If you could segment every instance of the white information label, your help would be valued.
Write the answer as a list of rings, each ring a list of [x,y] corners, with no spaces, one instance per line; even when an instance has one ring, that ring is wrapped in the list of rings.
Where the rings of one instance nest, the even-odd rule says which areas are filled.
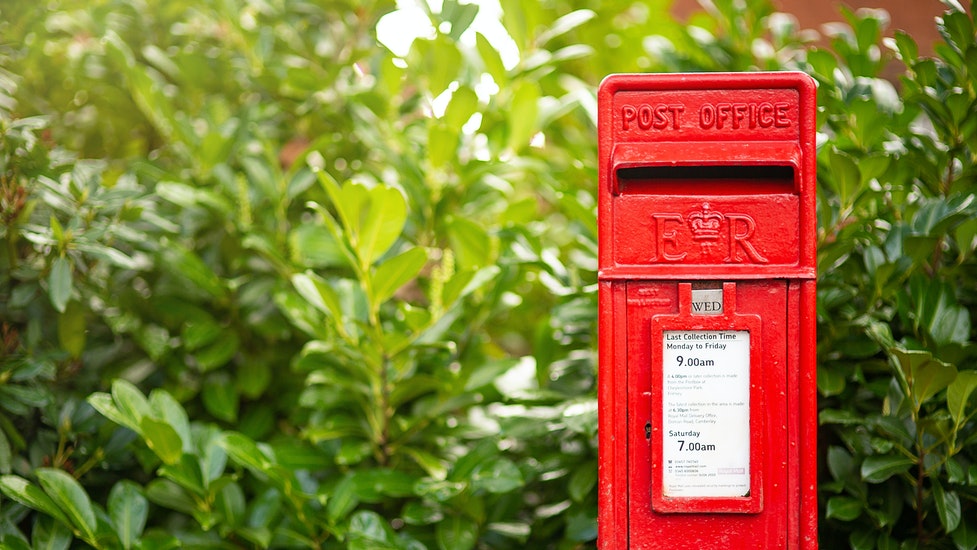
[[[750,488],[750,332],[743,331],[663,331],[662,441],[663,495],[667,497],[739,497],[748,495]]]

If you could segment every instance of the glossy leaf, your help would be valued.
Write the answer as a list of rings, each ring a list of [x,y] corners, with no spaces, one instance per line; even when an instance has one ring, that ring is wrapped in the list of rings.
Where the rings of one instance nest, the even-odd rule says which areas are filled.
[[[880,483],[895,475],[903,473],[909,470],[909,468],[915,465],[913,460],[904,456],[886,455],[874,455],[866,458],[862,464],[861,469],[861,476],[864,481],[871,483]]]
[[[363,510],[356,513],[351,517],[346,542],[348,548],[357,550],[388,549],[394,550],[400,547],[392,530],[386,522],[375,512]]]
[[[933,496],[940,522],[946,532],[951,532],[957,529],[961,521],[961,502],[958,494],[954,491],[945,491],[939,482],[933,484]]]
[[[112,398],[120,414],[127,419],[126,425],[132,427],[138,432],[141,430],[141,424],[144,418],[151,416],[152,412],[148,401],[142,392],[131,383],[120,378],[113,381],[112,386]]]
[[[57,519],[67,525],[72,525],[71,521],[61,509],[56,501],[51,498],[45,491],[21,477],[16,475],[5,475],[0,477],[0,491],[9,498],[26,506],[44,513]]]
[[[50,468],[40,468],[35,471],[39,483],[45,492],[64,514],[73,528],[80,532],[84,539],[90,541],[94,540],[97,526],[95,513],[89,496],[81,484],[67,473],[62,470]]]
[[[147,499],[143,496],[142,491],[135,483],[123,480],[116,484],[110,492],[107,504],[107,510],[123,548],[127,550],[133,547],[140,539],[148,517],[149,507]]]

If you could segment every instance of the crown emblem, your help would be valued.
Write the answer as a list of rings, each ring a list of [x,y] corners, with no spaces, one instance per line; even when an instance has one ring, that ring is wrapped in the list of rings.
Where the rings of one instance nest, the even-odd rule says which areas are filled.
[[[719,239],[720,229],[724,216],[717,212],[713,211],[708,203],[703,203],[702,209],[697,211],[693,211],[688,217],[693,240],[699,242],[705,250],[715,241]]]

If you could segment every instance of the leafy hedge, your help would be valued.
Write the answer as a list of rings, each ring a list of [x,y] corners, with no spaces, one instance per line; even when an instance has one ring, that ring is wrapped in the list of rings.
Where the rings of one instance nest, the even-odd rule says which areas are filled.
[[[19,0],[0,6],[0,546],[7,548],[573,548],[593,546],[596,535],[596,362],[595,87],[605,73],[635,71],[801,69],[819,81],[819,389],[821,393],[823,548],[977,547],[977,443],[972,313],[975,308],[977,47],[973,17],[952,1],[939,26],[945,41],[927,58],[905,34],[883,40],[884,12],[843,13],[846,22],[824,47],[811,45],[792,20],[763,1],[716,0],[684,25],[661,16],[667,1],[501,2],[502,20],[518,56],[471,29],[478,7],[448,0],[436,12],[418,3],[433,27],[401,57],[378,44],[375,29],[394,1],[63,1],[50,6]],[[894,66],[904,75],[897,84],[881,77]]]

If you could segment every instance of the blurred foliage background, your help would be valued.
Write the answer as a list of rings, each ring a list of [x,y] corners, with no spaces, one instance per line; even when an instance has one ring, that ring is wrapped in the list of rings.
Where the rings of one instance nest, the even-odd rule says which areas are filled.
[[[0,6],[0,540],[2,548],[588,548],[596,539],[596,85],[611,72],[804,70],[819,83],[819,341],[821,545],[826,548],[977,548],[977,445],[973,316],[976,308],[977,47],[972,14],[954,0],[937,24],[944,41],[926,58],[905,33],[883,38],[888,18],[883,11],[844,12],[822,43],[764,0],[712,0],[685,23],[670,18],[668,0],[502,1],[499,12],[454,0],[398,5],[388,0],[67,0],[40,2],[13,0]],[[377,28],[419,35],[411,44],[383,45]],[[898,82],[880,77],[895,65]]]

